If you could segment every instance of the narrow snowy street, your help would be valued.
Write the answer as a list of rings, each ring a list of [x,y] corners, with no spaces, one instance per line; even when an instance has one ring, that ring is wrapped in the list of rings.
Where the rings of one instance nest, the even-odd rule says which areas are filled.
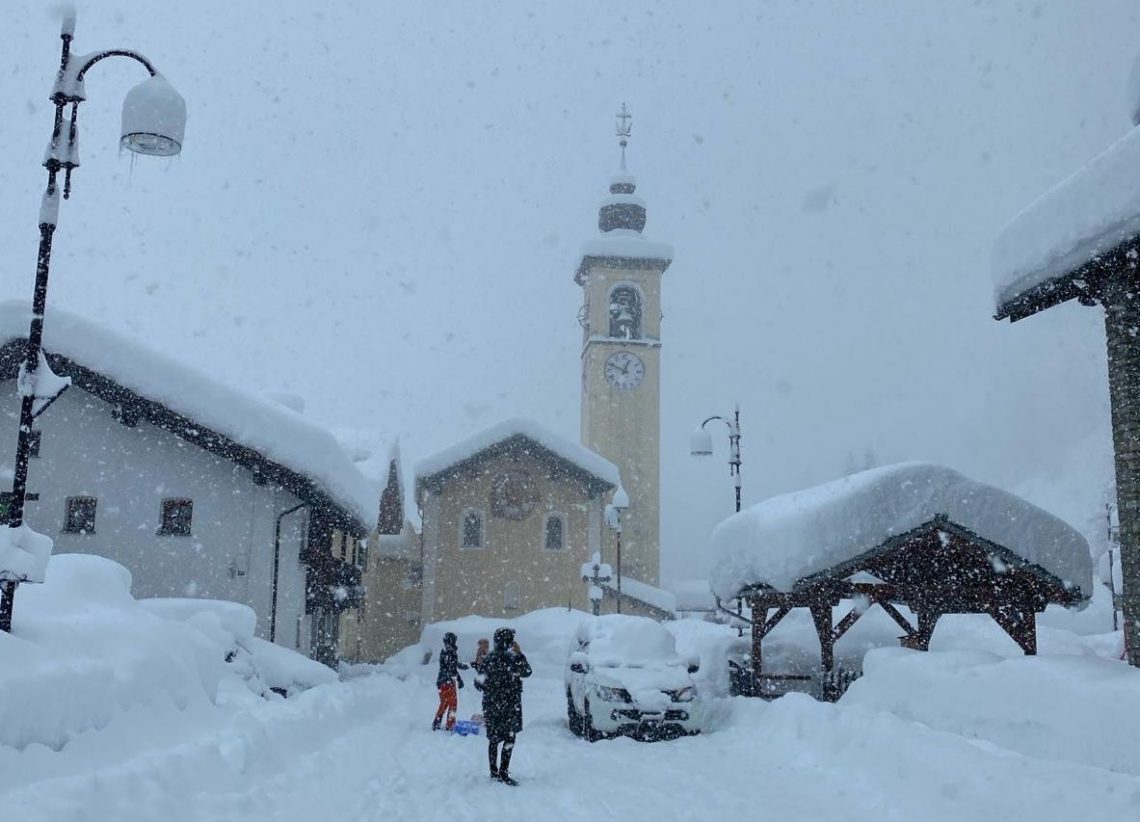
[[[526,726],[516,753],[517,789],[491,782],[485,773],[485,740],[428,731],[436,700],[428,665],[403,680],[381,673],[319,687],[290,700],[235,707],[214,727],[178,728],[174,711],[152,726],[166,735],[124,753],[126,738],[140,731],[129,718],[71,743],[61,751],[1,751],[5,817],[24,820],[388,820],[539,819],[705,820],[713,818],[1012,820],[1130,819],[1140,808],[1140,776],[1068,761],[1048,750],[1034,755],[1032,726],[1019,731],[994,723],[991,737],[968,738],[857,704],[826,705],[795,695],[770,704],[740,698],[723,702],[710,734],[653,745],[622,739],[591,744],[572,736],[566,725],[560,671],[540,656],[525,695]],[[1100,660],[1072,660],[1112,674],[1119,666]],[[474,690],[461,691],[461,714],[475,710]]]
[[[439,3],[7,0],[0,16],[0,209],[0,697],[0,822],[1140,822],[1140,0],[1059,0],[494,3],[448,0]]]

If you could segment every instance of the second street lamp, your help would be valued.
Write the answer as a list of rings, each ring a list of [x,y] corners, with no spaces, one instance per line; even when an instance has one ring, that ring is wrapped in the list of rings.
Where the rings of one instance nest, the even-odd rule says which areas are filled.
[[[616,607],[617,613],[622,613],[622,515],[629,507],[629,498],[623,487],[619,486],[614,494],[612,502],[606,506],[605,513],[606,524],[616,533]]]
[[[124,102],[120,146],[138,154],[172,157],[181,151],[186,121],[186,103],[145,57],[131,50],[117,49],[99,51],[84,55],[71,55],[75,24],[74,10],[64,14],[61,30],[62,45],[59,71],[50,98],[55,108],[51,137],[43,163],[48,175],[39,215],[39,244],[29,332],[19,380],[21,407],[11,500],[7,514],[9,528],[3,542],[29,555],[29,543],[36,542],[36,559],[21,569],[0,567],[0,631],[10,632],[15,588],[21,581],[39,581],[44,537],[34,541],[23,527],[29,457],[33,438],[34,421],[68,385],[53,376],[42,353],[42,337],[53,236],[58,222],[60,200],[70,197],[72,172],[78,167],[78,107],[86,98],[85,75],[92,66],[109,57],[126,57],[137,61],[151,76],[129,92]]]
[[[706,418],[691,436],[690,453],[694,456],[709,456],[713,454],[712,438],[706,427],[711,421],[718,420],[725,423],[728,427],[730,446],[729,460],[730,474],[734,477],[735,500],[735,511],[740,513],[742,501],[741,464],[742,464],[740,447],[741,435],[739,406],[737,405],[731,418],[716,415]],[[743,601],[738,596],[736,614],[738,621],[738,636],[743,634],[742,622],[743,610]],[[719,598],[716,607],[721,608]]]
[[[741,509],[741,454],[740,447],[741,435],[739,406],[736,406],[733,417],[728,418],[717,415],[711,416],[704,420],[691,436],[690,453],[694,456],[708,456],[713,454],[712,438],[706,428],[709,423],[715,420],[723,422],[729,427],[730,453],[729,458],[730,474],[734,477],[735,495],[735,509],[738,513]]]

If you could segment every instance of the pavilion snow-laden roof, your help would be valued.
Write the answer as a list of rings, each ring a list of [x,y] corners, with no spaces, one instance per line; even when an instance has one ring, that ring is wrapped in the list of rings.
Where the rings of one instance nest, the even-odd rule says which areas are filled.
[[[713,561],[709,581],[715,595],[728,600],[745,590],[760,588],[789,593],[823,575],[839,578],[862,570],[872,556],[898,546],[900,538],[918,535],[927,525],[983,546],[1000,562],[1028,570],[1067,594],[1073,602],[1088,599],[1092,590],[1092,563],[1087,540],[1067,523],[1012,494],[969,479],[949,468],[923,463],[903,463],[862,472],[813,488],[777,497],[744,510],[721,523],[712,534]]]

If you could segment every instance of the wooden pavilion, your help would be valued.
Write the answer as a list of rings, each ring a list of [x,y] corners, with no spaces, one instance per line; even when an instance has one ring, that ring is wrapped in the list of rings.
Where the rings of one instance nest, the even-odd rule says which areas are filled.
[[[758,583],[740,592],[752,611],[751,648],[754,694],[772,694],[782,677],[765,674],[762,668],[762,640],[795,608],[808,608],[819,638],[825,698],[838,698],[842,689],[834,675],[834,645],[871,606],[879,605],[901,628],[900,645],[917,650],[927,650],[938,619],[945,614],[988,614],[1028,654],[1036,654],[1036,614],[1051,604],[1075,606],[1085,598],[1083,593],[1007,548],[985,539],[941,514],[913,530],[890,539],[849,560],[801,579],[786,593]],[[846,615],[834,623],[833,609],[848,600],[854,603]],[[914,621],[899,609],[900,605],[912,613]]]
[[[926,651],[939,619],[946,614],[988,614],[1027,655],[1037,652],[1036,615],[1051,604],[1081,607],[1091,596],[1092,564],[1087,541],[1067,523],[1011,494],[973,481],[947,468],[919,463],[908,463],[872,470],[761,503],[724,521],[713,534],[713,549],[718,555],[710,583],[717,597],[742,599],[751,609],[751,692],[770,697],[784,693],[790,680],[808,680],[814,676],[772,674],[763,670],[763,641],[794,608],[809,610],[819,643],[823,698],[837,699],[849,682],[849,674],[835,669],[835,645],[869,609],[877,605],[901,628],[900,645]],[[842,616],[834,610],[846,604],[850,608]]]

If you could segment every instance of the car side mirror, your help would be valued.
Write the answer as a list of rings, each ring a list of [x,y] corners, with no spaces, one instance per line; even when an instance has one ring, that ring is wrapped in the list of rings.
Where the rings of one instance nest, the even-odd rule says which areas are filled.
[[[699,670],[699,664],[694,663],[690,663],[687,668],[687,672],[690,674],[696,674]]]
[[[570,670],[576,673],[582,674],[586,673],[586,669],[583,664],[579,662],[571,663]]]
[[[570,670],[575,673],[583,674],[587,672],[588,666],[588,659],[585,653],[579,652],[574,652],[570,658]]]

